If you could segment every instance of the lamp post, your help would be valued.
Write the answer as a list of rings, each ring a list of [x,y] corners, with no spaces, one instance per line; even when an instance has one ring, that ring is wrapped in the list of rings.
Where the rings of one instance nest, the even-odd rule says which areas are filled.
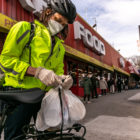
[[[95,28],[96,32],[97,30],[97,21],[95,17],[92,17],[90,18],[94,20],[94,23],[92,27]]]
[[[139,41],[140,39],[140,25],[138,25],[139,33]]]
[[[97,24],[96,17],[91,17],[89,18],[94,20],[94,25],[91,27],[95,28],[96,32],[97,30]],[[87,8],[85,8],[85,18],[88,19]]]
[[[138,51],[140,51],[140,25],[138,26],[139,34],[139,40],[137,40]]]
[[[96,21],[96,18],[93,18],[95,22],[94,22],[94,25],[92,27],[96,29],[97,32],[97,21]],[[96,28],[95,28],[96,27]]]

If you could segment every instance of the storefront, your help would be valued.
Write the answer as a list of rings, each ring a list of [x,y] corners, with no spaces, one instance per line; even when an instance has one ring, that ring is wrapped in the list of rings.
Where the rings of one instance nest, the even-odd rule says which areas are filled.
[[[127,63],[130,74],[129,81],[129,88],[132,89],[136,88],[140,88],[140,74],[137,68],[128,61]]]
[[[76,20],[73,25],[69,25],[69,34],[64,44],[66,52],[64,63],[65,74],[71,74],[73,78],[74,81],[73,86],[71,89],[75,94],[79,96],[83,96],[83,89],[80,84],[80,82],[82,79],[82,73],[86,71],[92,73],[93,73],[100,77],[104,76],[108,81],[111,77],[117,78],[119,75],[123,78],[128,77],[130,76],[129,71],[126,64],[128,62],[113,48],[112,48],[110,44],[99,34],[85,21],[83,19],[80,15],[77,15]],[[35,0],[30,1],[22,0],[12,0],[4,1],[6,0],[1,0],[0,3],[0,20],[1,18],[0,27],[0,46],[1,50],[2,48],[6,34],[8,31],[12,26],[14,24],[18,21],[24,20],[27,21],[33,21],[35,17],[39,15],[38,14],[41,10],[41,8],[46,7],[46,3],[43,0],[39,1],[39,3]],[[98,88],[98,93],[100,93],[100,91]],[[35,15],[31,14],[34,13]]]
[[[74,81],[74,84],[72,88],[72,91],[79,96],[83,96],[83,89],[80,85],[81,76],[84,71],[93,72],[91,73],[95,74],[100,77],[104,76],[106,80],[109,80],[112,76],[116,79],[118,78],[116,77],[121,77],[123,79],[130,77],[129,70],[127,70],[126,60],[113,48],[111,46],[107,41],[103,38],[85,21],[78,14],[76,20],[74,24],[69,26],[69,35],[66,41],[65,42],[66,53],[65,62],[65,70],[66,74],[72,73]],[[100,95],[100,91],[98,88],[98,92]]]

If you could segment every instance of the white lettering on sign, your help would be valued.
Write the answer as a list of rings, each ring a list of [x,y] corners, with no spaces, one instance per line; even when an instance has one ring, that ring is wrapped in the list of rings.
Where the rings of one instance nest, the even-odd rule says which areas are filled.
[[[39,15],[43,9],[47,7],[47,2],[46,4],[45,0],[19,0],[19,1],[23,8],[30,12],[32,12],[36,15],[39,16]]]
[[[120,65],[123,69],[125,66],[125,62],[123,58],[122,57],[118,60],[120,61]]]
[[[81,39],[79,40],[83,39],[83,43],[88,47],[92,48],[92,50],[93,50],[100,55],[105,55],[106,53],[104,43],[95,36],[93,36],[91,32],[87,29],[85,29],[85,27],[77,21],[75,21],[74,24],[74,35],[75,39]]]

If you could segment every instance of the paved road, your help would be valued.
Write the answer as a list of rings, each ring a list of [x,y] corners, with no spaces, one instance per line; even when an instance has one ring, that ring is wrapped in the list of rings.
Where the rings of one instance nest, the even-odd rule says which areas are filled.
[[[129,97],[133,96],[138,93],[140,93],[140,90],[131,90],[127,91],[123,91],[122,93],[110,94],[106,95],[108,96],[102,96],[98,98],[100,99],[93,99],[91,104],[86,104],[87,113],[85,119],[81,122],[86,125],[88,131],[87,132],[86,138],[89,140],[140,140],[140,133],[139,135],[140,127],[140,103],[135,103],[127,101]]]
[[[128,102],[127,99],[135,94],[140,92],[140,88],[139,90],[135,90],[123,91],[122,93],[108,94],[106,95],[108,96],[102,96],[97,99],[93,99],[91,104],[86,104],[87,113],[85,119],[84,118],[83,123],[89,122],[91,120],[97,117],[97,116],[104,115],[108,115],[122,117],[134,116],[136,118],[140,118],[140,104],[138,103],[136,103]]]
[[[87,140],[106,140],[103,138],[101,137],[95,138],[95,134],[97,134],[98,130],[96,129],[92,129],[96,127],[96,128],[104,130],[106,129],[106,130],[113,129],[111,124],[109,127],[108,124],[109,123],[111,123],[110,120],[116,120],[114,123],[116,128],[118,125],[118,123],[120,123],[119,127],[121,127],[121,122],[124,118],[124,121],[127,117],[129,122],[131,122],[131,121],[135,122],[139,122],[139,120],[136,120],[140,118],[140,104],[138,103],[136,103],[128,102],[128,98],[140,92],[140,90],[130,90],[128,91],[123,91],[122,93],[108,94],[105,96],[101,96],[97,99],[93,99],[92,102],[93,103],[87,104],[85,105],[87,110],[87,113],[85,119],[81,122],[85,125],[86,125],[88,131],[86,136]],[[119,137],[122,139],[114,139],[118,136],[114,136],[116,137],[110,136],[110,139],[105,139],[107,140],[129,140]],[[105,124],[101,126],[100,124],[102,124],[99,122],[108,122],[108,123],[103,123]],[[130,137],[130,140],[134,140],[140,140],[140,138],[138,139],[131,139]],[[126,128],[124,127],[121,129],[123,130]],[[115,132],[114,130],[114,132],[119,134],[119,132]],[[105,136],[108,136],[106,132]],[[125,123],[127,124],[127,120]],[[109,117],[112,116],[114,117]],[[105,133],[104,131],[102,132]],[[129,131],[131,131],[130,129]],[[3,140],[2,138],[1,140]],[[115,119],[114,118],[115,116]],[[134,119],[131,119],[132,118]],[[118,129],[119,131],[119,128]],[[100,132],[101,134],[101,131]]]

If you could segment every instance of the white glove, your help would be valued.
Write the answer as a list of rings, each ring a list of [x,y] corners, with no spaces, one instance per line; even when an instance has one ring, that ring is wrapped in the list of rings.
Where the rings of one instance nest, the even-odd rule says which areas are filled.
[[[50,86],[57,87],[57,86],[62,84],[61,78],[55,74],[52,70],[48,70],[44,68],[38,67],[40,68],[37,68],[35,75],[36,79],[37,78],[43,83],[48,86]]]
[[[65,82],[62,82],[62,87],[65,89],[70,89],[71,88],[73,84],[73,80],[71,76],[69,75],[61,75],[63,76],[59,76],[63,79],[61,80]]]

